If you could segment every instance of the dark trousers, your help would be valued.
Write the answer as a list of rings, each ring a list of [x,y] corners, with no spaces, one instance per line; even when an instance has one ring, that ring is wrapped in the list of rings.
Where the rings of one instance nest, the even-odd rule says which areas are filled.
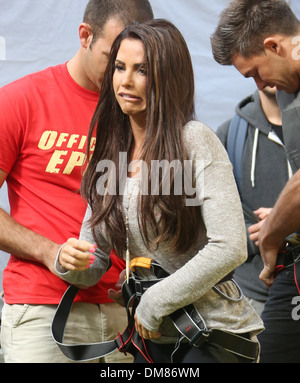
[[[269,295],[262,314],[262,319],[266,328],[258,337],[261,346],[260,363],[300,363],[300,320],[296,320],[294,313],[297,308],[292,302],[293,298],[300,296],[295,284],[293,266],[289,269],[284,270],[276,277],[272,286],[269,291]]]

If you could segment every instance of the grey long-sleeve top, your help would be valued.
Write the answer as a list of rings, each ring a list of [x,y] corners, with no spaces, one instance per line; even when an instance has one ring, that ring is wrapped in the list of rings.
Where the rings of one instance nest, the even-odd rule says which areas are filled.
[[[141,323],[150,331],[161,331],[163,335],[159,342],[170,341],[170,337],[175,336],[176,332],[167,316],[178,309],[192,303],[205,320],[208,328],[215,328],[240,333],[250,332],[254,335],[263,330],[262,321],[245,299],[238,302],[227,299],[215,292],[212,288],[229,273],[245,261],[247,257],[245,227],[240,200],[227,154],[223,146],[213,131],[205,125],[197,121],[193,121],[184,126],[184,141],[190,160],[194,161],[198,203],[202,219],[197,243],[187,253],[175,256],[171,253],[166,242],[150,253],[145,246],[139,228],[137,212],[137,201],[140,184],[139,178],[127,178],[123,202],[126,209],[128,202],[128,195],[130,194],[128,215],[129,219],[129,246],[131,257],[148,257],[157,261],[171,275],[150,288],[144,293],[138,306],[136,313]],[[65,272],[57,266],[62,278],[73,284],[94,285],[106,270],[111,249],[104,227],[100,227],[97,233],[98,240],[101,245],[96,252],[97,258],[92,267],[82,272]],[[222,292],[234,298],[238,297],[239,293],[233,281],[226,281],[217,286]],[[79,238],[94,242],[93,237],[88,225],[90,212],[88,208]],[[148,270],[137,268],[137,273],[146,278],[151,278]]]

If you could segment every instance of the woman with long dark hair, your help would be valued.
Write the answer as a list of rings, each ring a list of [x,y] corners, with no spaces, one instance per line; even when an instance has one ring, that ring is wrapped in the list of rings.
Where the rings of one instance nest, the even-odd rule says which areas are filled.
[[[230,163],[223,147],[212,130],[194,118],[194,81],[191,57],[183,37],[174,25],[164,20],[156,20],[142,25],[136,24],[125,29],[114,42],[102,87],[100,99],[92,121],[88,139],[89,147],[95,134],[96,144],[93,156],[88,159],[81,191],[89,204],[80,239],[70,239],[58,255],[56,267],[64,279],[74,284],[93,285],[103,274],[108,266],[110,250],[114,249],[120,257],[126,259],[127,279],[130,273],[130,262],[137,260],[135,271],[140,278],[155,280],[151,270],[141,266],[138,261],[141,257],[157,263],[169,274],[143,292],[135,313],[135,327],[142,338],[150,359],[156,362],[240,362],[257,360],[258,354],[252,357],[225,350],[220,344],[221,334],[239,335],[236,339],[248,341],[257,346],[255,337],[263,328],[262,322],[253,309],[245,300],[231,276],[232,271],[247,258],[244,221],[241,206]],[[207,341],[197,348],[182,339],[169,316],[177,310],[191,304],[204,320],[208,331],[218,331],[214,341]],[[94,251],[93,242],[97,245],[95,262],[90,266],[90,252]],[[137,354],[135,362],[144,361],[142,354]]]

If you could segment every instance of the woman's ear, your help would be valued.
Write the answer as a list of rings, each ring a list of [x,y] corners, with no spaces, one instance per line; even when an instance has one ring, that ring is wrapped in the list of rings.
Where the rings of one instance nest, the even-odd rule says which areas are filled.
[[[85,23],[81,23],[79,27],[79,36],[82,48],[88,48],[90,45],[93,38],[93,35],[92,30],[89,24]]]

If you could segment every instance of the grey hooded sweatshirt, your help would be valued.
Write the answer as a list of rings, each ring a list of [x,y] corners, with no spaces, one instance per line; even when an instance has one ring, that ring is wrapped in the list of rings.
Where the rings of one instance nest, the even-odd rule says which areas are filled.
[[[248,130],[245,142],[242,163],[242,175],[241,200],[249,209],[253,211],[261,207],[269,208],[273,207],[281,191],[291,175],[291,169],[287,157],[284,145],[281,127],[272,125],[266,118],[261,106],[258,90],[254,94],[246,98],[237,105],[236,109],[236,113],[248,122]],[[259,279],[259,275],[263,267],[263,263],[258,248],[250,239],[247,230],[248,240],[248,258],[246,262],[235,270],[235,279],[239,284],[247,297],[265,302],[268,294],[268,290],[263,282]],[[220,126],[217,130],[217,135],[227,150],[227,138],[230,122],[230,120]],[[246,218],[246,226],[247,228],[254,223]]]
[[[286,150],[287,155],[289,159],[293,173],[297,172],[300,168],[300,131],[299,127],[300,115],[300,92],[293,94],[288,94],[284,91],[278,91],[277,94],[277,99],[281,110],[283,125],[283,133]]]

